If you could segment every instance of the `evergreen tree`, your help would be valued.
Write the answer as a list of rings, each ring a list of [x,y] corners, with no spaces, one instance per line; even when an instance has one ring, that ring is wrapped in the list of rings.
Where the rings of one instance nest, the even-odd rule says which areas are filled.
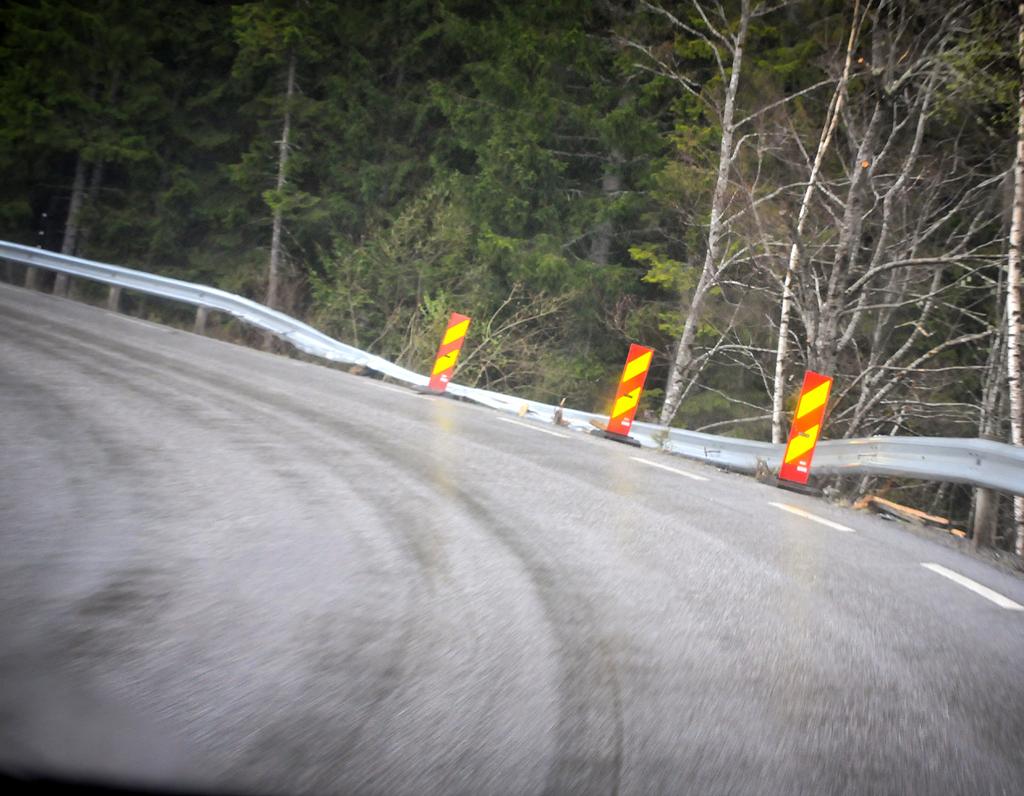
[[[60,249],[72,255],[83,248],[83,240],[97,224],[97,200],[112,170],[133,168],[153,157],[150,137],[165,111],[165,97],[159,80],[160,66],[150,54],[158,16],[155,7],[114,0],[87,3],[49,2],[13,4],[2,12],[4,69],[0,77],[0,134],[14,176],[7,190],[21,190],[22,196],[7,195],[4,205],[23,221],[28,211],[38,218],[46,211],[51,225],[60,219]],[[48,242],[55,242],[56,232],[51,226]]]

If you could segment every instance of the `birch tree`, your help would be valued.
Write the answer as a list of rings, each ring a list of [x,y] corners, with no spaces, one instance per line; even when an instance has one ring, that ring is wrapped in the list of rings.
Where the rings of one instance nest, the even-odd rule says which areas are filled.
[[[1011,443],[1017,446],[1024,446],[1024,389],[1021,370],[1022,334],[1021,302],[1022,298],[1021,248],[1024,243],[1024,77],[1022,77],[1018,105],[1018,122],[1015,160],[1014,165],[1014,190],[1006,284],[1007,362],[1006,366],[1009,403]],[[1018,495],[1014,499],[1015,550],[1018,555],[1024,555],[1024,496]],[[1024,76],[1024,1],[1018,5],[1018,64]]]
[[[753,136],[740,133],[741,129],[770,111],[833,82],[832,77],[800,89],[771,102],[764,102],[755,110],[743,116],[738,107],[744,62],[752,23],[782,7],[749,0],[740,0],[738,17],[732,20],[721,3],[711,5],[694,0],[677,14],[645,0],[639,5],[649,13],[668,22],[678,39],[701,42],[712,57],[722,96],[717,96],[688,73],[671,48],[646,44],[635,39],[622,39],[625,46],[643,55],[636,67],[671,80],[680,90],[700,102],[717,122],[720,133],[714,179],[709,200],[706,232],[699,270],[692,290],[685,290],[680,312],[682,327],[673,346],[660,422],[668,425],[677,413],[700,365],[694,346],[709,296],[719,286],[724,273],[731,265],[750,255],[749,247],[740,242],[735,246],[727,243],[731,226],[737,217],[735,184],[737,164],[744,146]],[[653,264],[652,281],[670,281],[659,274],[657,258],[648,250],[636,249],[633,254]]]
[[[751,0],[742,0],[735,33],[730,33],[726,26],[727,16],[720,3],[715,8],[720,21],[714,25],[701,4],[695,0],[692,5],[700,19],[701,27],[696,27],[661,7],[645,2],[640,3],[644,8],[669,20],[679,35],[696,37],[706,44],[714,56],[718,72],[725,88],[720,104],[707,99],[694,81],[657,55],[651,47],[632,42],[627,43],[647,56],[646,68],[653,68],[670,77],[685,91],[711,104],[720,121],[721,133],[717,172],[712,195],[705,251],[699,276],[691,296],[681,310],[686,319],[672,357],[660,420],[665,425],[673,419],[683,398],[687,377],[693,364],[693,346],[699,320],[709,292],[721,271],[721,250],[725,229],[726,198],[730,172],[736,155],[736,105],[745,51],[753,12]]]
[[[871,11],[869,50],[858,58],[855,102],[833,102],[839,106],[837,138],[843,171],[815,169],[831,120],[827,119],[814,161],[807,160],[818,190],[804,190],[797,221],[790,233],[789,262],[804,265],[799,273],[788,266],[782,287],[783,331],[792,306],[804,332],[806,365],[837,376],[835,410],[830,419],[836,434],[881,432],[888,410],[876,412],[906,394],[907,385],[933,380],[933,366],[957,348],[985,342],[993,329],[980,315],[956,311],[954,296],[968,297],[988,288],[972,286],[972,275],[993,262],[998,212],[990,198],[1002,175],[981,172],[970,136],[960,128],[936,122],[936,96],[950,80],[948,58],[959,44],[956,33],[970,7],[962,2],[943,17],[932,16],[926,7],[882,3]],[[780,340],[777,345],[772,400],[773,437],[781,435],[782,362],[777,354],[788,347]],[[940,328],[942,338],[928,340]]]
[[[799,207],[794,235],[783,281],[780,315],[776,346],[774,376],[772,386],[772,443],[784,442],[783,413],[783,402],[785,390],[785,367],[787,362],[789,346],[789,326],[793,295],[793,279],[799,267],[801,246],[799,242],[804,233],[809,211],[825,156],[832,141],[845,99],[855,49],[862,18],[859,0],[855,0],[850,28],[842,70],[837,82],[828,108],[807,182]]]

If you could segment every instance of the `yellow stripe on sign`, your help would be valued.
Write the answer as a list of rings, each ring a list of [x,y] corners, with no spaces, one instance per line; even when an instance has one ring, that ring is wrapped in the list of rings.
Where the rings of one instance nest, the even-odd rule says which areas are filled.
[[[626,382],[647,371],[651,360],[652,352],[645,352],[645,353],[628,362],[625,367],[622,375],[621,382]]]
[[[470,322],[470,320],[468,319],[458,323],[447,329],[441,345],[446,345],[465,336]]]
[[[615,403],[612,412],[611,417],[617,417],[628,411],[636,406],[638,402],[640,393],[640,389],[636,389],[618,398]]]
[[[791,441],[786,451],[785,460],[787,463],[802,456],[814,447],[820,429],[820,425],[815,425],[806,431],[799,434]]]
[[[826,402],[828,395],[830,386],[830,382],[826,381],[814,388],[810,391],[802,396],[799,402],[795,418],[799,418],[822,406]]]
[[[431,375],[437,375],[442,372],[453,366],[458,356],[459,351],[455,350],[439,357],[436,361]]]

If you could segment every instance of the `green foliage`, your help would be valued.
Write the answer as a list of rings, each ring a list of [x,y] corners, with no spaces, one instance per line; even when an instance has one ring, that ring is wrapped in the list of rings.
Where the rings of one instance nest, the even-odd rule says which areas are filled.
[[[682,292],[690,291],[695,287],[700,275],[699,268],[671,258],[665,254],[665,249],[664,245],[647,244],[631,247],[629,251],[634,260],[646,266],[648,270],[643,279],[647,282]]]
[[[943,90],[938,96],[937,111],[946,120],[953,123],[966,120],[973,125],[977,125],[990,134],[999,128],[1011,129],[1016,125],[1020,84],[1015,55],[1016,47],[1016,25],[1013,17],[993,4],[980,6],[970,16],[970,33],[942,55],[945,78]]]
[[[337,239],[331,252],[325,253],[322,263],[323,275],[313,275],[312,283],[317,320],[325,329],[359,345],[394,356],[402,356],[410,343],[410,327],[418,330],[437,321],[439,303],[450,303],[452,294],[472,266],[464,256],[463,241],[470,232],[465,218],[442,191],[431,191],[415,199],[390,225],[381,225],[370,233],[364,243],[355,247]]]

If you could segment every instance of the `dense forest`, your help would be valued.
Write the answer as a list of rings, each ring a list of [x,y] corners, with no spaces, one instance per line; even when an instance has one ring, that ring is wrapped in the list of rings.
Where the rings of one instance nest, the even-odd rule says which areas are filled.
[[[836,378],[825,437],[889,434],[1021,439],[1019,251],[1024,173],[1018,168],[1021,21],[1016,4],[991,0],[678,0],[672,3],[625,0],[440,0],[200,2],[196,0],[44,0],[8,4],[0,13],[0,238],[221,286],[297,315],[344,341],[424,371],[452,309],[475,318],[457,380],[584,409],[606,410],[630,340],[657,350],[640,417],[700,430],[780,441],[805,367]],[[969,513],[969,491],[946,487],[912,496],[924,509]]]

